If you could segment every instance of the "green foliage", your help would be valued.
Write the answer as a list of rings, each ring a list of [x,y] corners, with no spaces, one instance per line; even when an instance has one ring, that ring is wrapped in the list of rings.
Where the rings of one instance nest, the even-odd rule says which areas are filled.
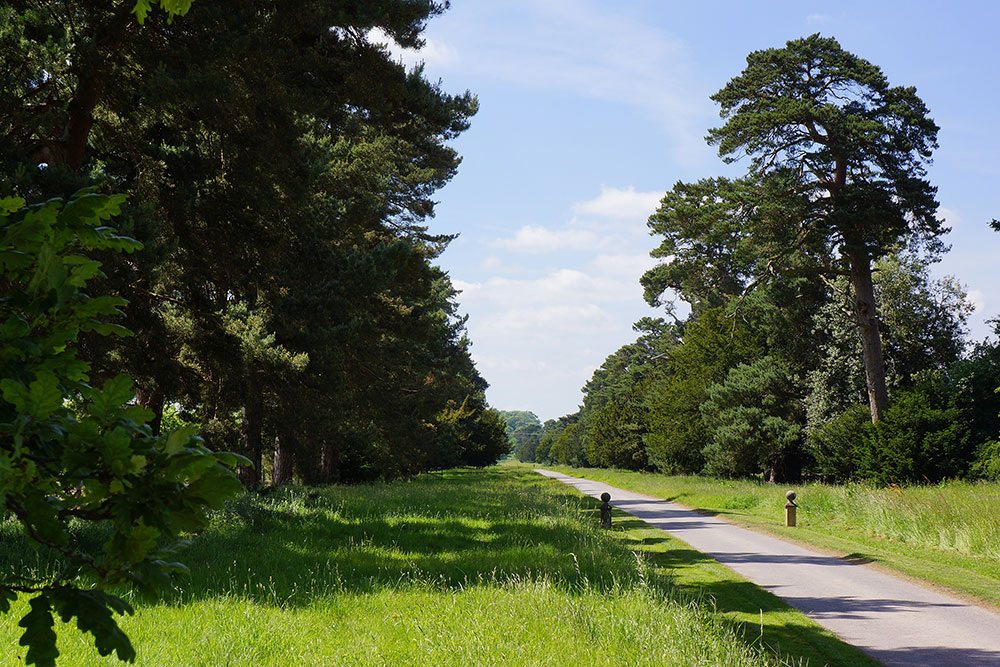
[[[507,438],[503,418],[496,410],[485,408],[485,401],[481,398],[468,397],[459,405],[446,408],[439,417],[436,426],[446,443],[440,449],[449,460],[434,462],[441,467],[445,467],[449,462],[453,465],[484,466],[495,464],[510,451],[510,444]]]
[[[130,332],[103,319],[120,314],[121,298],[87,295],[86,283],[101,276],[99,263],[88,256],[97,250],[135,251],[139,244],[102,224],[118,212],[123,199],[83,191],[64,203],[60,199],[29,206],[13,198],[0,199],[0,258],[6,290],[0,302],[0,495],[0,508],[16,516],[29,539],[62,562],[53,575],[42,580],[13,572],[0,579],[0,600],[15,592],[33,594],[30,612],[20,621],[29,664],[52,665],[56,656],[53,613],[65,621],[75,618],[80,629],[93,635],[98,651],[131,661],[135,654],[127,638],[118,628],[111,613],[131,613],[131,606],[103,590],[127,583],[148,594],[169,582],[169,573],[185,569],[169,559],[184,542],[180,534],[205,527],[209,512],[242,489],[231,468],[243,459],[232,454],[209,452],[190,428],[154,438],[146,424],[152,413],[133,404],[132,380],[123,374],[107,380],[100,387],[90,384],[90,364],[77,358],[76,341],[81,332],[126,335]],[[71,524],[90,521],[109,526],[110,535],[99,552],[79,540]]]
[[[505,430],[515,456],[518,460],[523,462],[534,461],[541,431],[542,425],[538,418],[532,411],[498,411],[505,423]]]
[[[99,375],[134,377],[137,401],[153,412],[153,434],[171,405],[178,405],[211,447],[236,447],[254,461],[240,476],[255,486],[267,470],[314,483],[407,476],[454,460],[453,440],[434,428],[439,414],[468,400],[468,408],[483,412],[485,384],[472,362],[454,287],[435,261],[453,237],[429,232],[424,222],[434,215],[434,192],[455,175],[460,159],[448,143],[466,129],[479,104],[471,93],[449,94],[421,72],[398,63],[384,45],[369,41],[376,27],[401,45],[417,47],[427,20],[445,10],[447,3],[377,0],[361,3],[274,3],[267,0],[145,0],[110,6],[105,0],[46,0],[0,8],[0,127],[0,188],[37,201],[92,185],[131,196],[117,223],[145,247],[127,259],[105,252],[101,292],[127,299],[120,322],[137,336],[113,341],[87,333],[82,343]],[[288,465],[265,466],[271,453]]]
[[[968,357],[957,362],[949,370],[957,403],[965,409],[969,422],[971,441],[977,445],[986,442],[996,440],[1000,434],[1000,392],[996,387],[1000,372],[1000,339],[992,342],[986,340],[977,345]],[[995,333],[1000,334],[1000,321],[994,321]]]
[[[935,481],[966,476],[971,467],[976,445],[971,442],[968,413],[957,401],[952,387],[940,374],[934,374],[913,388],[895,394],[884,417],[875,424],[869,438],[863,441],[858,453],[858,475],[883,483]]]
[[[157,3],[168,16],[168,21],[173,19],[174,15],[183,15],[188,12],[194,0],[158,0]],[[132,11],[135,15],[139,23],[143,24],[154,3],[154,0],[137,0]]]
[[[826,482],[845,482],[856,478],[857,462],[867,440],[871,435],[872,426],[868,405],[856,404],[848,408],[838,416],[823,423],[808,434],[807,447],[813,466],[811,472]]]
[[[741,364],[731,369],[723,382],[711,385],[706,391],[706,399],[700,406],[702,419],[708,431],[710,440],[703,450],[708,474],[730,477],[751,477],[762,475],[769,481],[797,480],[801,470],[801,398],[798,394],[788,365],[780,358],[765,356],[748,364]]]
[[[919,373],[931,370],[947,370],[957,362],[965,349],[965,325],[972,308],[963,287],[950,277],[939,280],[931,279],[928,260],[903,252],[889,255],[875,263],[874,284],[876,301],[880,314],[880,326],[885,355],[887,385],[896,390],[912,387]],[[861,342],[855,327],[844,314],[849,310],[850,288],[845,278],[833,282],[834,290],[829,300],[820,307],[814,318],[810,339],[815,346],[816,366],[807,373],[808,394],[807,405],[809,427],[815,429],[850,406],[867,400]]]
[[[933,254],[943,251],[941,222],[936,215],[935,188],[924,178],[938,130],[914,88],[890,87],[880,68],[842,49],[836,40],[815,35],[789,42],[782,48],[751,52],[745,70],[711,98],[720,104],[724,126],[710,131],[708,139],[730,163],[745,155],[750,158],[750,176],[760,184],[755,228],[777,241],[778,253],[766,253],[756,267],[761,281],[781,272],[807,272],[815,276],[847,276],[853,289],[852,303],[856,329],[863,342],[867,386],[874,421],[889,403],[873,285],[871,263],[901,246],[924,247]],[[810,259],[804,266],[788,260],[804,255]]]
[[[897,240],[911,233],[931,238],[943,233],[935,213],[934,189],[923,179],[926,164],[936,144],[937,126],[927,116],[927,109],[912,87],[890,87],[882,71],[871,63],[843,50],[836,40],[815,35],[789,42],[783,47],[749,53],[745,70],[714,95],[726,125],[709,131],[709,141],[719,146],[719,153],[732,163],[744,153],[750,157],[750,172],[762,175],[788,169],[800,174],[800,186],[812,192],[831,195],[822,216],[809,222],[842,235],[843,244],[863,243],[875,258],[890,250]],[[879,224],[867,224],[878,218]]]
[[[698,472],[704,466],[703,449],[711,436],[702,419],[700,407],[707,397],[706,392],[711,385],[723,381],[731,368],[744,361],[753,359],[758,354],[759,343],[738,318],[728,317],[722,308],[703,311],[697,318],[687,322],[683,330],[683,343],[671,349],[665,380],[650,384],[647,400],[649,411],[648,431],[644,439],[650,461],[663,472]]]
[[[978,448],[976,454],[976,460],[972,467],[972,473],[977,476],[994,481],[1000,481],[1000,439],[983,442]]]
[[[604,467],[640,470],[650,468],[643,438],[646,432],[646,412],[642,400],[645,394],[645,385],[638,385],[628,394],[613,399],[591,416],[586,441],[586,459],[593,465]]]
[[[747,219],[754,207],[746,194],[746,184],[720,178],[703,180],[693,184],[678,182],[663,198],[658,209],[648,220],[649,232],[663,237],[660,246],[650,252],[652,257],[670,260],[659,264],[645,273],[640,280],[646,301],[654,306],[661,305],[667,290],[672,290],[697,312],[704,308],[722,307],[743,291],[752,276],[752,270],[757,256],[753,248],[753,238],[746,234]]]
[[[566,426],[552,444],[548,455],[551,460],[563,464],[576,466],[587,465],[586,453],[582,438],[584,429],[580,423],[574,423]]]

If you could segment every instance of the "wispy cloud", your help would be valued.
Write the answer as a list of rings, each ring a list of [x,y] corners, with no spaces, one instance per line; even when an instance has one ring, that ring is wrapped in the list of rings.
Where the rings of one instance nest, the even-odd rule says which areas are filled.
[[[634,251],[634,243],[648,245],[646,220],[655,210],[662,195],[660,191],[648,192],[637,192],[634,186],[619,188],[602,185],[600,195],[592,199],[573,204],[571,208],[573,215],[568,222],[552,227],[529,225],[522,226],[510,237],[496,239],[488,243],[491,247],[532,254],[590,250],[594,252],[614,250],[626,252]]]
[[[462,67],[481,75],[491,76],[514,84],[547,91],[560,91],[579,96],[638,108],[657,123],[672,140],[673,152],[687,163],[700,164],[715,159],[703,140],[704,132],[717,115],[708,95],[715,91],[696,74],[692,57],[684,41],[663,30],[643,23],[619,11],[611,5],[590,0],[511,0],[501,3],[470,3],[452,7],[451,17],[462,21],[464,30],[453,36],[462,50],[476,55],[462,60]],[[519,15],[518,30],[495,30],[513,15]]]
[[[625,188],[614,188],[602,184],[601,193],[597,198],[575,204],[573,208],[574,214],[580,216],[592,216],[610,218],[624,218],[645,220],[656,208],[663,195],[662,191],[642,192],[637,192],[634,186],[629,186]]]
[[[502,248],[520,252],[537,253],[583,249],[595,246],[599,238],[591,231],[582,229],[565,228],[561,229],[549,229],[544,227],[527,225],[520,228],[513,237],[495,240],[490,243],[493,247]]]

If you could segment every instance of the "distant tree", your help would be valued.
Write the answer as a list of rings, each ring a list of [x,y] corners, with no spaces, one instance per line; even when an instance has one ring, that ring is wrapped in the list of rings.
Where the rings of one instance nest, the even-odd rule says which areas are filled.
[[[912,388],[897,392],[890,403],[884,419],[874,424],[869,437],[863,440],[858,450],[858,475],[884,484],[892,483],[929,481],[934,482],[949,478],[966,477],[969,473],[976,458],[976,444],[972,440],[969,412],[960,400],[946,374],[932,372]]]
[[[574,423],[566,426],[552,444],[549,456],[555,462],[572,466],[587,466],[588,462],[582,441],[583,429],[580,423]]]
[[[644,403],[646,384],[633,385],[631,392],[615,397],[589,418],[585,443],[586,455],[590,464],[598,467],[619,468],[633,470],[643,470],[650,467],[643,438],[646,433],[647,425],[646,408]]]
[[[729,162],[749,155],[750,173],[767,195],[760,203],[772,209],[760,216],[768,233],[782,240],[786,253],[769,258],[766,265],[773,274],[786,269],[830,276],[847,275],[853,294],[853,316],[861,338],[872,421],[878,421],[888,402],[882,348],[872,277],[872,263],[902,243],[924,242],[932,251],[941,248],[938,238],[944,231],[938,219],[934,188],[927,182],[925,166],[936,144],[937,127],[913,88],[890,87],[880,68],[843,50],[836,40],[816,35],[788,42],[784,48],[752,52],[748,57],[746,69],[711,98],[720,104],[724,126],[710,131],[709,140]],[[810,267],[786,267],[784,256],[821,241],[840,255]]]
[[[504,421],[506,434],[510,442],[513,453],[518,460],[525,462],[535,461],[535,454],[539,441],[542,425],[538,418],[532,411],[499,411],[499,414]]]
[[[849,407],[834,418],[826,420],[808,433],[806,444],[810,463],[809,474],[827,483],[844,482],[855,478],[862,450],[870,437],[873,426],[870,420],[870,410],[866,404],[860,403]]]

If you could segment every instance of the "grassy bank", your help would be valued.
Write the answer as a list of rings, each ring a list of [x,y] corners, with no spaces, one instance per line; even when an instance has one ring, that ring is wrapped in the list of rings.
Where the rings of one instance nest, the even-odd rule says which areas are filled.
[[[624,471],[556,466],[552,469],[669,500],[790,539],[810,544],[857,560],[873,562],[987,603],[1000,606],[1000,483],[949,482],[925,486],[881,488],[857,484],[838,486],[815,484],[797,485],[798,527],[784,528],[784,493],[789,487],[750,481],[736,481],[694,476],[672,476]]]
[[[161,604],[137,604],[137,614],[121,621],[139,653],[138,666],[290,665],[767,665],[797,663],[864,664],[864,659],[797,613],[681,545],[636,523],[628,530],[608,532],[597,529],[596,502],[524,469],[449,471],[389,485],[282,490],[267,496],[247,495],[219,514],[184,556],[193,571]],[[61,666],[118,664],[114,658],[102,658],[74,628],[60,631]],[[13,523],[0,527],[0,567],[46,569],[39,555],[19,547]],[[26,607],[22,599],[12,614],[0,616],[2,664],[18,664],[16,621]],[[719,600],[716,612],[709,596]]]

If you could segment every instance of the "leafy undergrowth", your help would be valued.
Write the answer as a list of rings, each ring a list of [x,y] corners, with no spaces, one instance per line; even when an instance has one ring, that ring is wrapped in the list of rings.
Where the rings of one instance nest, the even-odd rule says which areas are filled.
[[[644,532],[642,525],[610,532],[597,528],[596,501],[526,470],[450,470],[395,484],[315,489],[285,488],[268,495],[248,494],[221,511],[183,557],[193,572],[158,604],[136,602],[137,613],[120,621],[138,651],[137,665],[159,666],[282,665],[769,665],[799,663],[865,664],[860,655],[827,635],[803,616],[775,606],[769,595],[720,571],[682,546]],[[60,665],[117,665],[115,658],[102,658],[74,628],[62,627],[59,631]],[[39,555],[18,546],[11,522],[0,527],[0,565],[46,571]],[[26,605],[21,599],[12,613],[0,617],[0,640],[5,665],[19,663],[17,620]],[[726,601],[725,613],[714,612],[712,598]]]
[[[672,476],[616,470],[551,466],[555,470],[672,501],[786,538],[824,548],[859,561],[872,562],[953,590],[989,604],[1000,605],[1000,505],[1000,483],[950,481],[934,485],[877,487],[863,484],[835,486],[814,483],[796,486],[797,528],[784,528],[784,494],[790,487],[751,481],[728,480],[698,476]]]

